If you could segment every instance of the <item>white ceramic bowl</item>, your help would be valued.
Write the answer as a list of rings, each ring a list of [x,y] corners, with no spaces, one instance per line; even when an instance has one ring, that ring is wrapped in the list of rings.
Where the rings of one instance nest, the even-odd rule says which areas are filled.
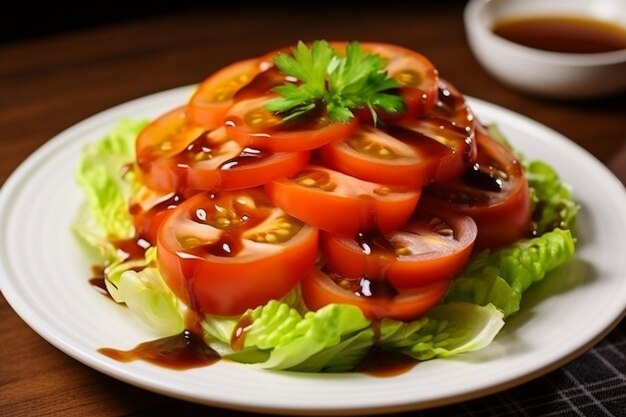
[[[626,27],[626,0],[470,0],[465,8],[464,19],[466,32],[469,44],[478,60],[493,76],[512,87],[536,95],[560,98],[579,98],[598,97],[626,89],[626,49],[610,52],[583,54],[552,52],[531,48],[514,43],[494,34],[492,30],[494,23],[502,20],[514,18],[553,16],[578,16],[606,21]]]

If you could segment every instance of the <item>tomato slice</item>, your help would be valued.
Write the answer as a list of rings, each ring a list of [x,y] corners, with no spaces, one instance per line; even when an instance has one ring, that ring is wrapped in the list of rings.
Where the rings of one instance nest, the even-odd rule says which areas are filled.
[[[206,129],[213,129],[222,125],[227,111],[232,105],[235,94],[243,87],[250,83],[256,75],[268,68],[270,63],[257,58],[236,62],[214,73],[202,82],[191,98],[188,107],[188,116],[191,123],[202,126]]]
[[[420,187],[431,182],[450,179],[460,174],[473,159],[474,138],[464,130],[451,125],[447,128],[441,129],[441,123],[429,120],[420,120],[389,126],[384,129],[375,128],[370,126],[363,126],[345,140],[328,144],[321,149],[321,154],[327,165],[350,175],[369,181],[414,187]]]
[[[476,158],[477,147],[475,139],[475,119],[462,95],[449,83],[442,81],[438,84],[439,93],[436,105],[419,119],[406,119],[385,128],[376,128],[369,126],[362,126],[345,140],[331,143],[320,149],[325,162],[333,168],[365,180],[384,183],[419,187],[432,182],[450,180],[461,174]]]
[[[170,211],[184,201],[184,196],[173,192],[160,192],[142,186],[138,193],[134,194],[131,198],[129,204],[129,211],[133,219],[133,223],[135,227],[137,236],[153,245],[156,244],[157,234],[159,228],[165,218]]]
[[[418,205],[418,211],[411,221],[400,229],[386,234],[359,234],[355,239],[326,233],[321,233],[320,240],[322,258],[329,270],[352,279],[364,277],[370,280],[387,280],[395,289],[407,289],[427,285],[439,280],[448,280],[459,274],[470,256],[477,233],[476,223],[469,217],[451,212],[440,211],[435,214],[424,211]]]
[[[371,281],[366,278],[351,279],[343,277],[335,273],[327,273],[313,267],[300,283],[302,297],[305,304],[310,310],[317,310],[329,304],[337,303],[354,305],[360,308],[366,317],[375,320],[386,318],[401,320],[412,320],[423,314],[438,303],[445,294],[449,285],[449,280],[440,280],[429,285],[399,292],[397,291],[385,281]]]
[[[265,109],[264,105],[274,97],[268,96],[239,101],[229,110],[225,123],[228,135],[244,147],[252,147],[273,152],[298,151],[303,151],[317,148],[332,141],[343,139],[356,129],[358,122],[353,118],[348,123],[330,122],[324,115],[316,114],[308,114],[296,119],[285,120],[284,118]]]
[[[432,63],[424,56],[414,51],[399,46],[382,43],[361,43],[361,47],[367,51],[377,53],[388,61],[386,68],[389,75],[397,80],[400,86],[400,93],[406,104],[407,108],[404,114],[398,115],[391,115],[379,114],[383,120],[395,120],[401,118],[416,118],[433,108],[437,101],[438,93],[438,72]]]
[[[187,123],[185,108],[178,108],[156,120],[140,133],[137,142],[137,162],[143,183],[153,189],[177,192],[188,189],[197,190],[224,190],[244,188],[260,185],[277,178],[293,174],[303,168],[308,162],[309,156],[307,152],[294,153],[290,152],[273,153],[249,147],[243,147],[230,139],[223,127],[207,132],[201,127]]]
[[[473,218],[478,227],[478,234],[475,246],[479,248],[493,248],[506,245],[528,236],[530,228],[530,202],[528,185],[521,165],[509,149],[500,142],[492,137],[482,127],[476,128],[476,136],[478,149],[477,160],[457,179],[447,182],[437,183],[425,188],[424,204],[435,210],[441,209],[457,211]]]
[[[321,166],[309,165],[306,169],[289,178],[280,179],[267,184],[265,188],[272,201],[279,207],[294,217],[324,230],[343,235],[352,236],[359,232],[379,230],[380,231],[390,231],[402,226],[409,218],[419,200],[420,192],[401,189],[375,183],[363,181]]]
[[[387,61],[386,70],[390,76],[396,79],[400,87],[398,92],[406,104],[406,111],[400,114],[386,114],[382,112],[377,112],[378,116],[385,121],[393,121],[406,118],[410,119],[418,117],[434,107],[438,96],[438,72],[432,63],[424,56],[414,51],[400,46],[383,43],[371,43],[365,42],[359,44],[363,50],[379,55]],[[347,42],[331,42],[330,44],[342,55],[347,47]],[[372,121],[371,113],[367,108],[357,114],[366,121]]]
[[[205,314],[234,315],[282,297],[297,284],[310,268],[317,256],[317,230],[286,214],[271,203],[261,188],[253,188],[239,191],[198,194],[182,203],[167,216],[159,230],[157,238],[157,260],[165,281],[175,294],[192,309]]]

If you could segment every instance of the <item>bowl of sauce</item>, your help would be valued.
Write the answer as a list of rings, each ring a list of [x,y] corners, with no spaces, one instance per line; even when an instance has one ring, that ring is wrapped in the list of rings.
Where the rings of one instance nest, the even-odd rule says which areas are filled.
[[[465,8],[464,19],[468,42],[477,59],[493,76],[509,86],[534,95],[570,99],[598,97],[626,90],[626,0],[470,0]]]

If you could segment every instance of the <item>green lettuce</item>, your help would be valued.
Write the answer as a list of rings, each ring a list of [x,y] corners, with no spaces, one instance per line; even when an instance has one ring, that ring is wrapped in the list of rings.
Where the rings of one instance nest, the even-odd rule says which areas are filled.
[[[340,372],[353,370],[371,351],[392,351],[421,360],[444,358],[484,348],[494,339],[504,324],[504,319],[518,311],[524,292],[535,283],[544,279],[549,272],[571,259],[575,250],[572,234],[578,209],[568,188],[549,165],[541,162],[528,162],[522,158],[531,191],[534,226],[537,236],[494,251],[485,251],[472,257],[461,276],[453,281],[442,303],[415,320],[407,322],[385,319],[374,324],[364,316],[359,308],[349,305],[331,304],[315,312],[305,309],[297,287],[281,300],[272,300],[239,316],[229,317],[206,315],[201,323],[205,342],[225,358],[262,369],[281,369],[305,372]],[[138,317],[161,334],[168,335],[183,332],[187,308],[168,287],[156,265],[156,248],[150,247],[142,259],[122,260],[111,240],[131,238],[136,234],[128,208],[128,198],[146,192],[134,180],[132,171],[121,176],[125,166],[134,160],[134,141],[146,121],[122,121],[101,141],[85,147],[77,173],[78,182],[85,192],[86,200],[73,227],[76,234],[96,252],[98,259],[106,265],[106,283],[113,300],[124,304]]]
[[[135,259],[124,262],[117,262],[107,268],[105,283],[112,298],[119,303],[125,303],[127,307],[145,323],[162,335],[172,335],[184,331],[184,315],[186,308],[177,298],[164,281],[156,265],[156,247],[151,247],[146,251],[145,259]]]
[[[88,145],[83,149],[76,176],[77,181],[84,192],[86,197],[85,206],[80,211],[77,219],[73,227],[74,232],[88,246],[96,250],[96,256],[107,263],[117,260],[116,250],[108,239],[124,239],[131,238],[135,232],[132,220],[128,210],[128,200],[132,192],[133,187],[132,170],[123,176],[123,168],[134,160],[134,154],[135,140],[140,130],[147,125],[147,121],[140,121],[122,120],[102,140]]]
[[[531,211],[533,215],[533,231],[538,236],[557,228],[573,230],[580,206],[574,200],[569,185],[562,181],[557,172],[547,163],[540,161],[530,161],[519,151],[513,148],[496,124],[487,126],[490,135],[500,141],[512,151],[523,166],[528,184],[531,197]]]
[[[533,229],[537,235],[541,235],[556,228],[566,229],[570,230],[574,228],[577,214],[580,207],[574,200],[569,186],[562,181],[554,169],[547,164],[541,161],[532,161],[528,162],[524,162],[526,177],[530,188],[533,217]]]
[[[288,369],[294,371],[319,372],[338,372],[352,370],[374,348],[395,351],[422,360],[450,356],[483,348],[491,342],[504,324],[502,312],[490,304],[484,307],[466,303],[453,303],[435,307],[417,321],[407,322],[385,319],[376,326],[378,335],[358,307],[348,305],[330,304],[315,312],[309,311],[302,314],[296,309],[283,302],[272,300],[264,306],[258,307],[244,315],[245,319],[207,316],[202,324],[207,343],[224,357],[265,369]],[[234,351],[231,337],[243,320],[246,325],[242,330],[243,349]]]
[[[453,281],[444,299],[445,302],[462,301],[482,305],[492,304],[501,309],[506,317],[518,311],[522,295],[532,284],[544,279],[547,273],[571,259],[575,250],[574,238],[569,230],[556,229],[541,236],[532,239],[522,240],[508,247],[493,251],[486,251],[471,259],[463,273]]]

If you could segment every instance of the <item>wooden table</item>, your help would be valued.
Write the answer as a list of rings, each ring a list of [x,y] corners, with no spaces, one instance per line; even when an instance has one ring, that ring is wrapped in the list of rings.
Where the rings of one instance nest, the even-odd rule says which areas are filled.
[[[397,43],[421,51],[435,63],[443,77],[451,80],[466,94],[498,104],[530,117],[562,133],[585,148],[626,181],[626,95],[598,101],[574,103],[542,100],[521,95],[496,82],[477,63],[466,44],[462,21],[462,2],[445,2],[441,5],[411,6],[392,3],[386,7],[353,9],[320,3],[315,6],[286,7],[246,6],[241,9],[226,6],[182,11],[42,37],[0,44],[0,184],[4,183],[14,169],[32,152],[60,131],[95,113],[131,99],[174,87],[198,82],[223,65],[304,39],[357,39]],[[85,416],[150,415],[200,415],[219,412],[213,409],[183,402],[141,390],[98,373],[57,350],[31,330],[0,296],[0,415],[22,416],[39,415]],[[242,412],[219,411],[221,415],[248,415]]]

